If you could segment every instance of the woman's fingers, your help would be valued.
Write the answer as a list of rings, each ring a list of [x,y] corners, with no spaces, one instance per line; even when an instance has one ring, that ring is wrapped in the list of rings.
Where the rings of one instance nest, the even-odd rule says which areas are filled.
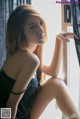
[[[66,32],[68,33],[61,33],[58,35],[57,36],[58,39],[60,40],[69,42],[69,39],[74,39],[74,37],[78,39],[80,38],[76,35],[77,34]]]
[[[72,38],[73,40],[74,37],[78,39],[78,36],[75,34],[68,34],[64,37],[68,38]]]
[[[71,33],[67,32],[69,33],[64,33],[66,37],[69,36],[73,38],[75,37],[75,38],[79,39],[79,38],[75,33]]]
[[[69,33],[66,35],[71,35],[78,39],[80,38],[74,33]]]
[[[75,36],[74,37],[78,39],[80,39],[75,33]]]

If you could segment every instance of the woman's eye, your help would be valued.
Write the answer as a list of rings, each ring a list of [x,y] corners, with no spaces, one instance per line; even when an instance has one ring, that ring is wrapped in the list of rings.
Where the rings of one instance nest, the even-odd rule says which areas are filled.
[[[36,25],[33,25],[29,28],[31,29],[35,29],[36,27]]]

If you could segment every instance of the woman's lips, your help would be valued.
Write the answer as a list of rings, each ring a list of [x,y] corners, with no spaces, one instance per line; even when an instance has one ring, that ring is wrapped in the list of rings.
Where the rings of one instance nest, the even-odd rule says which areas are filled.
[[[44,39],[44,35],[42,35],[37,38],[40,40]]]
[[[45,41],[44,36],[42,36],[38,38],[38,40],[42,45]]]

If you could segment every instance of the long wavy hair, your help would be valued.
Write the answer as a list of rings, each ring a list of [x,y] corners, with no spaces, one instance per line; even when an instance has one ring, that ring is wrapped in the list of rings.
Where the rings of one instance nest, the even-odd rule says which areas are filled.
[[[33,16],[38,16],[42,21],[43,22],[42,26],[45,32],[45,38],[47,41],[47,31],[46,24],[44,20],[41,16],[34,8],[32,5],[19,5],[21,6],[17,6],[15,10],[12,11],[9,17],[7,24],[6,40],[6,46],[7,56],[12,55],[18,50],[23,43],[26,44],[27,47],[27,42],[26,38],[24,34],[24,29],[23,31],[26,21],[27,23],[27,19],[29,18],[29,16],[35,15]],[[42,74],[41,70],[42,66],[42,54],[43,46],[40,45],[39,44],[34,52],[39,58],[40,60],[40,65],[37,71],[37,78],[41,79]]]

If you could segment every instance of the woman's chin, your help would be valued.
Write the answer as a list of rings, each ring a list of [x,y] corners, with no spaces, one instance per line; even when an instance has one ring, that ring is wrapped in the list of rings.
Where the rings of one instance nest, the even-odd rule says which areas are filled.
[[[39,40],[38,43],[40,45],[44,44],[45,42],[45,40]]]
[[[46,42],[39,42],[38,45],[41,45],[45,43]]]

